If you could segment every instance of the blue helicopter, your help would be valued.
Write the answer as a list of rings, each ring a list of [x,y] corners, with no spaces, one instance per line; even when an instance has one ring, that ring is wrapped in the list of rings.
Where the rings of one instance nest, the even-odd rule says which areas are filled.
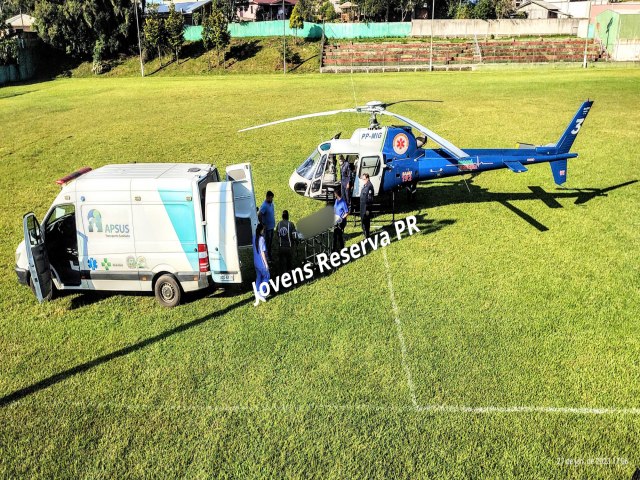
[[[363,106],[297,116],[243,129],[240,132],[303,119],[345,113],[361,113],[369,115],[369,127],[356,129],[350,139],[341,139],[339,134],[332,139],[321,143],[291,175],[289,184],[293,191],[306,197],[328,201],[339,184],[335,160],[341,156],[350,163],[354,179],[352,197],[359,197],[360,184],[359,179],[366,172],[369,176],[376,196],[406,188],[410,194],[415,194],[417,183],[433,179],[506,168],[516,173],[526,172],[528,166],[540,163],[549,163],[556,184],[561,185],[567,180],[567,160],[579,156],[569,151],[594,101],[587,100],[580,107],[565,131],[557,142],[539,146],[521,143],[514,149],[462,149],[417,122],[396,113],[388,111],[387,107],[400,103],[417,101],[440,102],[436,100],[403,100],[395,102],[385,103],[379,101],[372,101]],[[394,117],[405,124],[401,126],[381,126],[378,121],[378,115]],[[425,148],[428,140],[438,144],[437,148]],[[420,134],[414,135],[413,130]]]

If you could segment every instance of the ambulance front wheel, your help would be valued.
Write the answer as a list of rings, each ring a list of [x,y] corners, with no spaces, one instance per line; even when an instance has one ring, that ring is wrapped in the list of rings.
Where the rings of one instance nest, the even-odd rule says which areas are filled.
[[[176,278],[168,274],[164,274],[156,281],[154,289],[155,297],[160,304],[165,307],[173,307],[179,304],[181,300],[182,291]]]

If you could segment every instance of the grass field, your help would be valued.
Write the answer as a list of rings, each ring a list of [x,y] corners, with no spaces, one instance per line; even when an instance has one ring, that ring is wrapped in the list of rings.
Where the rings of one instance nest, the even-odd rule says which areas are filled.
[[[453,478],[629,478],[640,465],[640,316],[639,225],[640,169],[640,69],[565,71],[489,72],[336,76],[243,76],[62,80],[0,89],[1,231],[0,408],[0,477],[79,478],[132,477]],[[12,270],[24,212],[32,210],[41,218],[57,192],[54,180],[78,168],[118,162],[208,161],[220,167],[242,161],[252,161],[258,191],[274,190],[277,213],[288,207],[295,221],[321,207],[287,189],[288,175],[320,141],[367,123],[365,117],[330,117],[238,134],[239,128],[297,114],[353,106],[354,96],[359,104],[372,99],[433,98],[446,100],[444,104],[401,104],[394,110],[429,126],[461,147],[512,147],[517,140],[539,144],[556,141],[584,98],[596,100],[573,149],[581,156],[569,162],[567,190],[556,190],[547,165],[533,166],[527,174],[494,171],[469,180],[469,191],[460,178],[421,185],[415,210],[422,232],[254,308],[250,291],[217,291],[170,310],[159,307],[152,296],[73,294],[39,306],[28,289],[19,285]],[[350,241],[359,241],[358,230],[350,226]]]

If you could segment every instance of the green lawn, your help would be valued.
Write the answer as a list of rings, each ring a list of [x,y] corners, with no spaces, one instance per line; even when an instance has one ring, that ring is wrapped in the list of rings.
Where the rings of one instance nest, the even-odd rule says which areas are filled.
[[[0,408],[0,477],[113,478],[131,477],[458,478],[629,478],[640,465],[640,326],[639,215],[640,179],[640,69],[603,69],[359,75],[249,75],[189,77],[69,79],[0,89],[1,231]],[[211,162],[219,167],[250,160],[258,192],[273,189],[278,213],[287,207],[296,221],[322,205],[295,195],[287,186],[290,173],[320,141],[366,124],[366,117],[346,116],[303,121],[240,134],[237,129],[291,115],[352,106],[355,98],[359,104],[373,99],[432,98],[445,100],[444,104],[400,104],[393,109],[426,125],[462,147],[511,147],[518,141],[541,144],[556,141],[584,98],[596,101],[573,148],[581,157],[569,162],[567,190],[556,190],[546,164],[519,175],[503,170],[467,179],[470,192],[460,178],[421,185],[415,209],[421,232],[254,308],[250,291],[218,291],[167,311],[148,295],[66,295],[42,305],[14,278],[14,251],[22,236],[21,214],[33,210],[41,218],[56,194],[55,180],[80,167],[122,162]],[[350,241],[359,241],[358,230],[350,226]],[[554,198],[562,208],[548,208]]]
[[[174,61],[169,54],[163,55],[162,64],[155,53],[144,63],[145,75],[152,76],[219,75],[280,73],[283,69],[282,60],[283,40],[277,37],[250,38],[234,38],[225,52],[220,52],[220,64],[215,49],[205,52],[200,41],[188,43],[183,47],[180,60]],[[320,41],[286,37],[286,44],[290,53],[287,62],[287,70],[291,73],[317,73],[320,67]],[[140,61],[137,55],[107,61],[111,69],[103,74],[104,77],[140,76]],[[69,71],[69,75],[75,77],[96,77],[92,72],[92,61],[82,63]]]

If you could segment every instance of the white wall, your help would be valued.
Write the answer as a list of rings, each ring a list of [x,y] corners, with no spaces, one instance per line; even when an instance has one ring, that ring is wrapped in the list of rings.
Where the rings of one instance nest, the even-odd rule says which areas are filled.
[[[541,19],[537,20],[523,19],[481,20],[433,20],[433,35],[437,37],[477,37],[500,36],[549,35],[577,35],[579,31],[581,22],[587,21],[573,18],[571,19]],[[411,36],[431,36],[431,20],[413,20],[411,27]]]
[[[612,56],[615,61],[640,61],[640,43],[634,42],[636,43],[621,41],[614,47],[613,55]]]
[[[563,13],[567,13],[574,18],[587,18],[589,13],[589,1],[550,1],[546,1],[559,9]]]

